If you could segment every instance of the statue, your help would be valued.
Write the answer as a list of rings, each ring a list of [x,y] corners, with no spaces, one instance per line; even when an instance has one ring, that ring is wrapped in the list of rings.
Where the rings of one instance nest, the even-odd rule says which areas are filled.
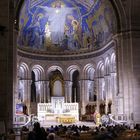
[[[100,113],[96,110],[94,114],[95,121],[96,125],[100,125],[101,123],[101,117]]]

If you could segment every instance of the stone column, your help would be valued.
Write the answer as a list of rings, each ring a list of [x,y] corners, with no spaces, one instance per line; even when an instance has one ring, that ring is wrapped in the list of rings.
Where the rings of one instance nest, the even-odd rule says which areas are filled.
[[[88,80],[88,89],[87,89],[87,93],[88,93],[88,100],[90,103],[91,101],[93,102],[94,101],[94,81]],[[90,93],[91,92],[91,93]],[[91,95],[90,95],[91,94]],[[91,96],[91,97],[90,97]]]
[[[67,102],[71,103],[72,101],[72,82],[71,81],[67,81]]]
[[[105,89],[106,99],[105,100],[106,104],[106,108],[104,109],[106,109],[105,113],[109,112],[108,111],[108,104],[110,97],[110,75],[106,75],[105,77],[104,75],[105,81]]]
[[[45,103],[46,103],[46,81],[42,81],[42,89],[43,87],[42,94],[43,97],[42,102]]]
[[[45,92],[44,94],[45,90],[45,84],[44,83],[46,82],[42,81],[39,81],[40,87],[40,92],[39,90],[40,94],[40,102],[45,102]]]
[[[120,107],[123,116],[127,116],[126,118],[128,123],[132,123],[135,122],[140,123],[140,112],[139,110],[140,106],[139,101],[140,95],[138,94],[140,91],[140,86],[136,86],[139,80],[137,79],[139,79],[137,65],[135,65],[139,63],[140,54],[139,56],[139,41],[137,40],[140,40],[138,36],[136,34],[135,38],[136,37],[135,39],[133,38],[135,34],[130,34],[133,32],[127,32],[129,33],[125,33],[119,34],[115,37],[117,49],[117,63],[118,85],[119,89],[118,90],[118,95],[117,95],[121,102],[123,102],[122,104],[118,104],[118,112]],[[131,16],[134,17],[138,17],[136,16]],[[133,28],[131,25],[131,29]],[[133,63],[134,61],[135,59],[135,63]]]
[[[68,90],[67,81],[65,81],[64,84],[64,95],[65,97],[64,96],[65,99],[66,104],[68,101],[67,102],[68,98]]]
[[[86,89],[85,91],[86,84],[86,80],[80,80],[80,87],[81,91],[80,89],[81,96],[80,94],[81,98],[80,97],[81,106],[81,115],[84,115],[86,112],[85,107],[87,102],[86,98],[87,100],[86,93]]]
[[[111,74],[111,81],[110,79],[111,87],[112,100],[112,104],[111,111],[112,109],[112,114],[116,114],[116,111],[115,106],[116,108],[116,103],[115,99],[117,94],[117,83],[116,79],[117,81],[116,77],[116,73],[114,72],[112,73]]]
[[[36,90],[36,103],[40,102],[41,100],[41,94],[40,81],[36,81],[38,82],[35,82]]]
[[[29,115],[31,112],[31,86],[32,80],[27,80],[27,109]]]
[[[109,97],[109,75],[105,75],[104,77],[105,81],[105,87],[106,97],[106,101]]]
[[[28,80],[23,80],[24,82],[24,92],[23,103],[24,101],[26,105],[28,101],[28,87],[27,89],[28,84]]]
[[[102,77],[98,77],[97,79],[96,77],[97,85],[97,110],[99,113],[99,109],[100,101],[104,100],[103,97],[103,84],[104,78]]]
[[[46,90],[47,92],[46,97],[47,103],[50,103],[51,101],[50,92],[49,81],[46,81]]]

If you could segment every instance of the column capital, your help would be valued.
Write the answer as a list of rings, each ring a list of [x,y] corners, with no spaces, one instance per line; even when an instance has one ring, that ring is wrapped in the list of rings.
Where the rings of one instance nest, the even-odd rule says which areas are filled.
[[[118,74],[115,72],[111,72],[110,75],[112,76],[116,76]]]
[[[70,86],[72,86],[72,81],[65,81],[65,85],[69,87]]]
[[[27,81],[30,85],[32,82],[32,80],[27,80]]]
[[[47,80],[43,81],[44,83],[45,84],[48,86],[49,86],[49,82],[50,81]]]
[[[100,80],[105,79],[104,77],[96,77],[96,80]]]
[[[105,75],[104,76],[105,79],[110,78],[111,75],[109,74]]]

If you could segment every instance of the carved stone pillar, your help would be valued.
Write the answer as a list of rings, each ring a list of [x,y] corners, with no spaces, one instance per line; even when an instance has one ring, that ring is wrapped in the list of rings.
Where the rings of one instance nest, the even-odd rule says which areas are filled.
[[[47,91],[46,95],[46,99],[47,103],[50,103],[51,101],[50,92],[49,81],[46,81],[46,91]]]
[[[71,98],[70,100],[70,96],[71,92],[70,94],[71,90],[70,87],[71,89],[71,81],[65,81],[65,102],[70,102]]]
[[[96,108],[99,113],[100,111],[100,104],[106,100],[106,96],[105,87],[105,81],[104,77],[100,77],[96,78],[96,83],[97,89],[96,87],[97,91],[97,108]]]
[[[65,95],[64,93],[65,97],[65,101],[67,104],[68,100],[67,97],[68,99],[68,88],[67,84],[68,84],[66,80],[64,83],[64,87]]]
[[[106,102],[105,100],[106,104],[106,111],[104,112],[108,113],[108,106],[109,100],[113,97],[111,97],[110,84],[110,75],[106,75],[105,77],[104,75],[105,81],[105,87],[106,99],[105,98]]]
[[[72,101],[72,82],[71,81],[67,81],[67,102],[71,103]]]
[[[36,83],[35,81],[36,89],[36,100],[37,104],[39,102],[41,102],[41,89],[42,91],[41,86],[41,81],[37,81]]]
[[[42,81],[42,89],[43,87],[42,94],[42,98],[43,96],[42,102],[46,103],[46,81]]]
[[[23,80],[24,84],[24,98],[23,102],[26,104],[28,103],[28,87],[27,89],[28,85],[28,80]]]
[[[109,97],[109,75],[105,75],[107,76],[104,76],[105,82],[105,87],[106,99],[110,98]]]
[[[81,115],[84,115],[86,113],[85,106],[86,108],[87,98],[86,95],[87,97],[86,91],[85,87],[86,89],[86,80],[80,80],[80,90],[81,88],[80,93],[80,95],[81,99],[80,97],[81,107],[80,105],[81,109]]]
[[[43,102],[41,103],[45,102],[45,81],[41,81],[39,82],[40,84],[40,102]]]
[[[110,78],[111,87],[112,101],[112,107],[111,105],[112,114],[116,114],[116,108],[115,110],[116,105],[116,101],[115,98],[116,100],[117,90],[117,83],[116,79],[117,81],[116,77],[116,73],[114,72],[115,73],[111,73],[111,80]]]
[[[105,90],[105,81],[103,77],[99,77],[101,78],[98,78],[98,91],[99,95],[98,93],[98,99],[101,100],[105,100],[106,95]]]
[[[31,114],[31,86],[32,80],[27,80],[27,108],[28,114]]]
[[[88,97],[88,101],[91,102],[95,101],[94,100],[94,81],[88,80],[88,87],[87,92],[88,96],[86,97]]]

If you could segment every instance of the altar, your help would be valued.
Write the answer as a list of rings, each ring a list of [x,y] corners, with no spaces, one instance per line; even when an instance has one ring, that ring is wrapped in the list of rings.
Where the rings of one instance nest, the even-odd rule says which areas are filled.
[[[68,116],[61,115],[63,116],[59,116],[57,119],[57,122],[60,123],[75,123],[76,122],[75,117],[70,115]]]
[[[39,121],[55,121],[61,123],[73,123],[77,121],[79,121],[79,110],[78,103],[65,103],[64,101],[64,97],[51,97],[51,102],[49,103],[38,103],[38,109],[37,114],[38,112],[38,117]]]

